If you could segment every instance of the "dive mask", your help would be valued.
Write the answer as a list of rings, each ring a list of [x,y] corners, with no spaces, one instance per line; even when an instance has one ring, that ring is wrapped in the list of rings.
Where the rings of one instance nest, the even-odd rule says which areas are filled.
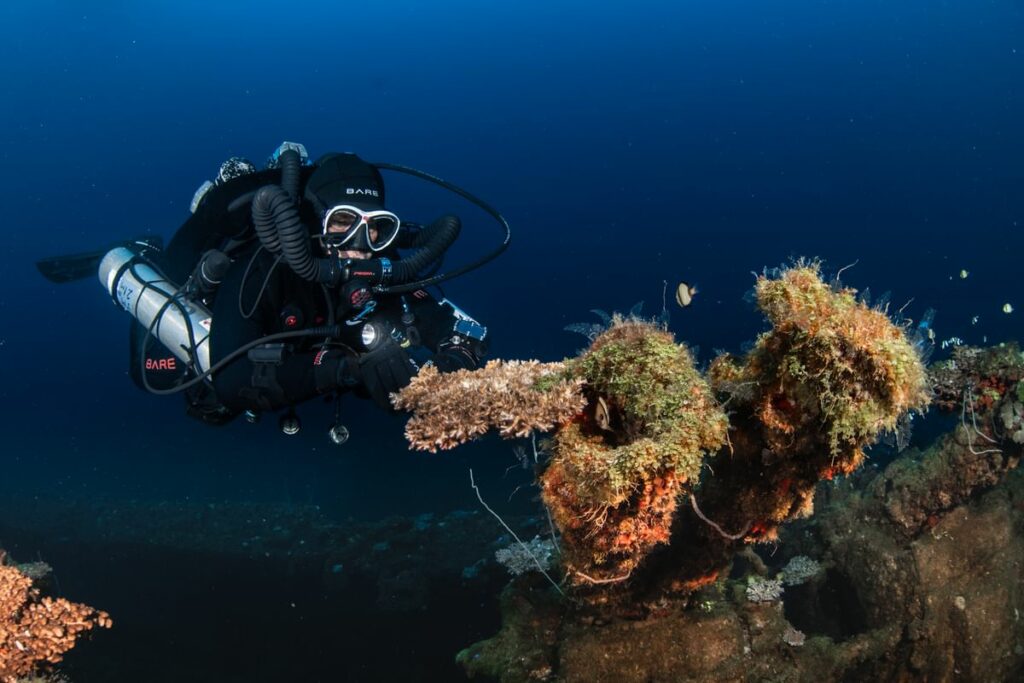
[[[365,211],[351,205],[337,205],[326,212],[323,222],[323,230],[320,238],[325,248],[330,249],[379,252],[387,248],[397,237],[401,223],[396,214],[385,210]]]

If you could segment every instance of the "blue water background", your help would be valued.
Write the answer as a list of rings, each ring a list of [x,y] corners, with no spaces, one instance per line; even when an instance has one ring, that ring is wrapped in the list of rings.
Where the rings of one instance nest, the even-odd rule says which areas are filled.
[[[756,271],[802,256],[823,258],[828,273],[857,260],[843,278],[851,286],[892,294],[912,319],[934,306],[938,337],[982,343],[1022,338],[1024,307],[1019,265],[1024,245],[1024,5],[1018,0],[985,2],[889,1],[719,2],[326,3],[10,2],[0,6],[0,204],[4,211],[0,277],[0,491],[44,496],[314,502],[335,513],[366,517],[476,507],[466,471],[472,467],[496,506],[529,508],[530,492],[513,490],[530,479],[516,464],[510,445],[493,440],[436,456],[406,451],[402,423],[353,398],[344,403],[352,440],[337,450],[324,437],[330,410],[317,402],[300,410],[307,428],[294,439],[278,434],[273,420],[211,429],[184,417],[181,400],[144,395],[127,378],[127,315],[114,307],[95,279],[58,287],[41,279],[33,261],[145,233],[170,237],[186,216],[193,190],[231,154],[262,161],[283,139],[303,142],[315,157],[326,151],[355,151],[364,158],[413,165],[465,186],[499,208],[513,225],[513,245],[499,260],[446,286],[448,295],[490,328],[492,357],[556,360],[575,352],[586,340],[562,330],[568,323],[597,320],[588,309],[627,310],[640,299],[656,315],[667,281],[672,331],[709,357],[716,348],[736,349],[764,328],[760,316],[743,299]],[[478,210],[428,187],[398,180],[389,188],[392,207],[423,221],[453,209],[465,217],[465,231],[447,264],[462,263],[498,244],[502,234]],[[675,308],[670,292],[683,279],[701,290],[688,310]]]

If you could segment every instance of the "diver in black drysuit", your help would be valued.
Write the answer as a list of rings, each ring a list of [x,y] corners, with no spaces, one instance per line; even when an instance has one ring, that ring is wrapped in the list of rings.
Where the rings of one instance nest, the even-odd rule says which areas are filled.
[[[384,209],[384,186],[379,170],[351,154],[328,154],[312,165],[301,164],[296,153],[282,154],[280,167],[242,174],[207,191],[160,258],[163,271],[171,282],[205,282],[206,288],[195,291],[210,308],[210,365],[214,366],[233,351],[269,334],[335,327],[329,336],[323,333],[255,346],[186,392],[188,414],[212,424],[224,424],[245,411],[252,418],[263,412],[290,408],[313,397],[353,391],[390,410],[389,394],[404,387],[426,361],[445,371],[477,367],[485,351],[486,329],[445,299],[439,302],[430,292],[414,285],[425,270],[438,262],[459,232],[459,219],[446,215],[428,227],[402,222]],[[195,375],[139,324],[133,322],[131,375],[137,384],[165,390]],[[350,215],[357,223],[336,233],[332,217]],[[390,284],[397,292],[380,291]]]

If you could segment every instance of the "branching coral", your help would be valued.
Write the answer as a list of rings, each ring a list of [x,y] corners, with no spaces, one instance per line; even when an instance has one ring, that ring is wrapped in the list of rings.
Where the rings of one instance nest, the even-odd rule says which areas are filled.
[[[452,448],[482,435],[493,427],[504,437],[528,437],[535,431],[547,431],[569,420],[583,409],[585,400],[581,391],[582,380],[564,377],[564,364],[532,361],[505,361],[495,360],[478,370],[442,374],[433,366],[424,367],[411,384],[395,395],[394,404],[396,408],[414,412],[404,431],[412,448],[433,452]]]
[[[31,674],[38,665],[59,663],[64,653],[71,649],[81,634],[96,627],[110,627],[112,623],[109,615],[85,605],[48,597],[40,597],[38,590],[32,587],[32,580],[13,567],[0,565],[0,682],[12,683],[20,677]]]

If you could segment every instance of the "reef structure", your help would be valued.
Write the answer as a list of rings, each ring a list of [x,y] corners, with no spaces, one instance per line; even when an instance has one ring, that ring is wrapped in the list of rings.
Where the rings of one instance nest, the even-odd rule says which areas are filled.
[[[562,537],[564,568],[571,583],[597,586],[625,581],[654,546],[668,542],[679,498],[692,491],[699,480],[704,457],[726,444],[728,421],[686,347],[675,342],[671,334],[643,321],[618,319],[579,357],[567,363],[566,373],[583,382],[590,409],[558,429],[547,446],[551,457],[540,479],[544,501]]]
[[[624,583],[657,545],[673,545],[672,565],[680,569],[662,588],[685,592],[715,579],[737,541],[762,541],[774,538],[778,524],[811,511],[815,482],[854,471],[863,459],[863,449],[910,410],[923,410],[930,401],[925,370],[913,342],[885,314],[858,301],[853,290],[824,283],[817,263],[800,263],[777,274],[759,276],[755,289],[757,301],[771,325],[744,358],[722,355],[713,362],[706,380],[696,368],[691,353],[664,329],[640,319],[616,317],[583,354],[560,364],[493,362],[481,370],[426,374],[396,396],[395,406],[413,412],[406,434],[414,448],[450,448],[496,425],[504,436],[555,428],[545,447],[550,456],[540,479],[544,501],[561,536],[565,572],[572,583],[586,587]],[[678,526],[680,503],[689,500],[691,513]],[[713,476],[702,476],[705,463]]]
[[[915,567],[912,544],[927,545],[927,531],[1007,475],[1019,460],[1018,432],[1024,436],[1024,392],[1018,397],[1020,353],[975,369],[972,377],[929,375],[922,359],[924,346],[907,328],[858,299],[854,290],[824,281],[816,263],[803,262],[757,277],[755,300],[771,325],[744,356],[720,355],[702,377],[685,347],[654,323],[617,317],[580,356],[565,361],[544,381],[572,382],[584,398],[582,410],[563,412],[544,448],[549,457],[539,479],[544,499],[558,532],[566,581],[572,588],[566,601],[528,575],[515,579],[503,597],[504,628],[497,636],[466,649],[458,658],[470,674],[485,672],[506,682],[536,680],[593,681],[721,680],[748,676],[751,671],[788,672],[794,681],[823,670],[828,681],[862,670],[913,676],[929,637],[950,643],[948,629],[938,625],[913,648],[906,644],[908,629],[933,591],[946,594],[940,583],[911,589],[908,581],[929,574],[929,567],[887,574],[890,585],[873,586],[882,547],[898,550]],[[886,471],[887,480],[904,483],[879,492],[877,479],[866,502],[858,492],[826,496],[826,513],[808,521],[817,495],[858,474],[867,447],[929,405],[934,392],[941,408],[961,407],[961,427],[938,445],[923,470],[901,457]],[[749,544],[779,543],[781,526],[788,521],[818,540],[806,555],[831,558],[808,586],[789,587],[769,578],[738,582],[735,575],[769,571]],[[832,594],[857,587],[850,613],[866,613],[857,629],[806,634],[788,620],[780,605],[791,593]],[[746,593],[754,586],[780,586],[777,592],[757,590],[754,604]],[[992,670],[1012,670],[1021,656]],[[884,659],[897,648],[905,659]],[[858,523],[844,511],[859,509]]]
[[[678,529],[672,552],[662,563],[677,568],[673,580],[666,569],[650,579],[684,589],[718,574],[728,564],[739,537],[746,542],[774,542],[780,524],[813,514],[815,486],[821,481],[852,473],[864,462],[864,450],[884,433],[898,429],[899,422],[912,411],[923,412],[930,403],[931,391],[920,348],[883,311],[871,308],[857,299],[855,290],[824,282],[817,264],[801,263],[774,276],[760,275],[755,286],[756,302],[771,324],[745,356],[719,355],[709,367],[710,384],[729,408],[731,449],[720,451],[707,462],[712,476],[704,477],[692,505],[692,523]],[[699,526],[697,518],[711,523]]]

